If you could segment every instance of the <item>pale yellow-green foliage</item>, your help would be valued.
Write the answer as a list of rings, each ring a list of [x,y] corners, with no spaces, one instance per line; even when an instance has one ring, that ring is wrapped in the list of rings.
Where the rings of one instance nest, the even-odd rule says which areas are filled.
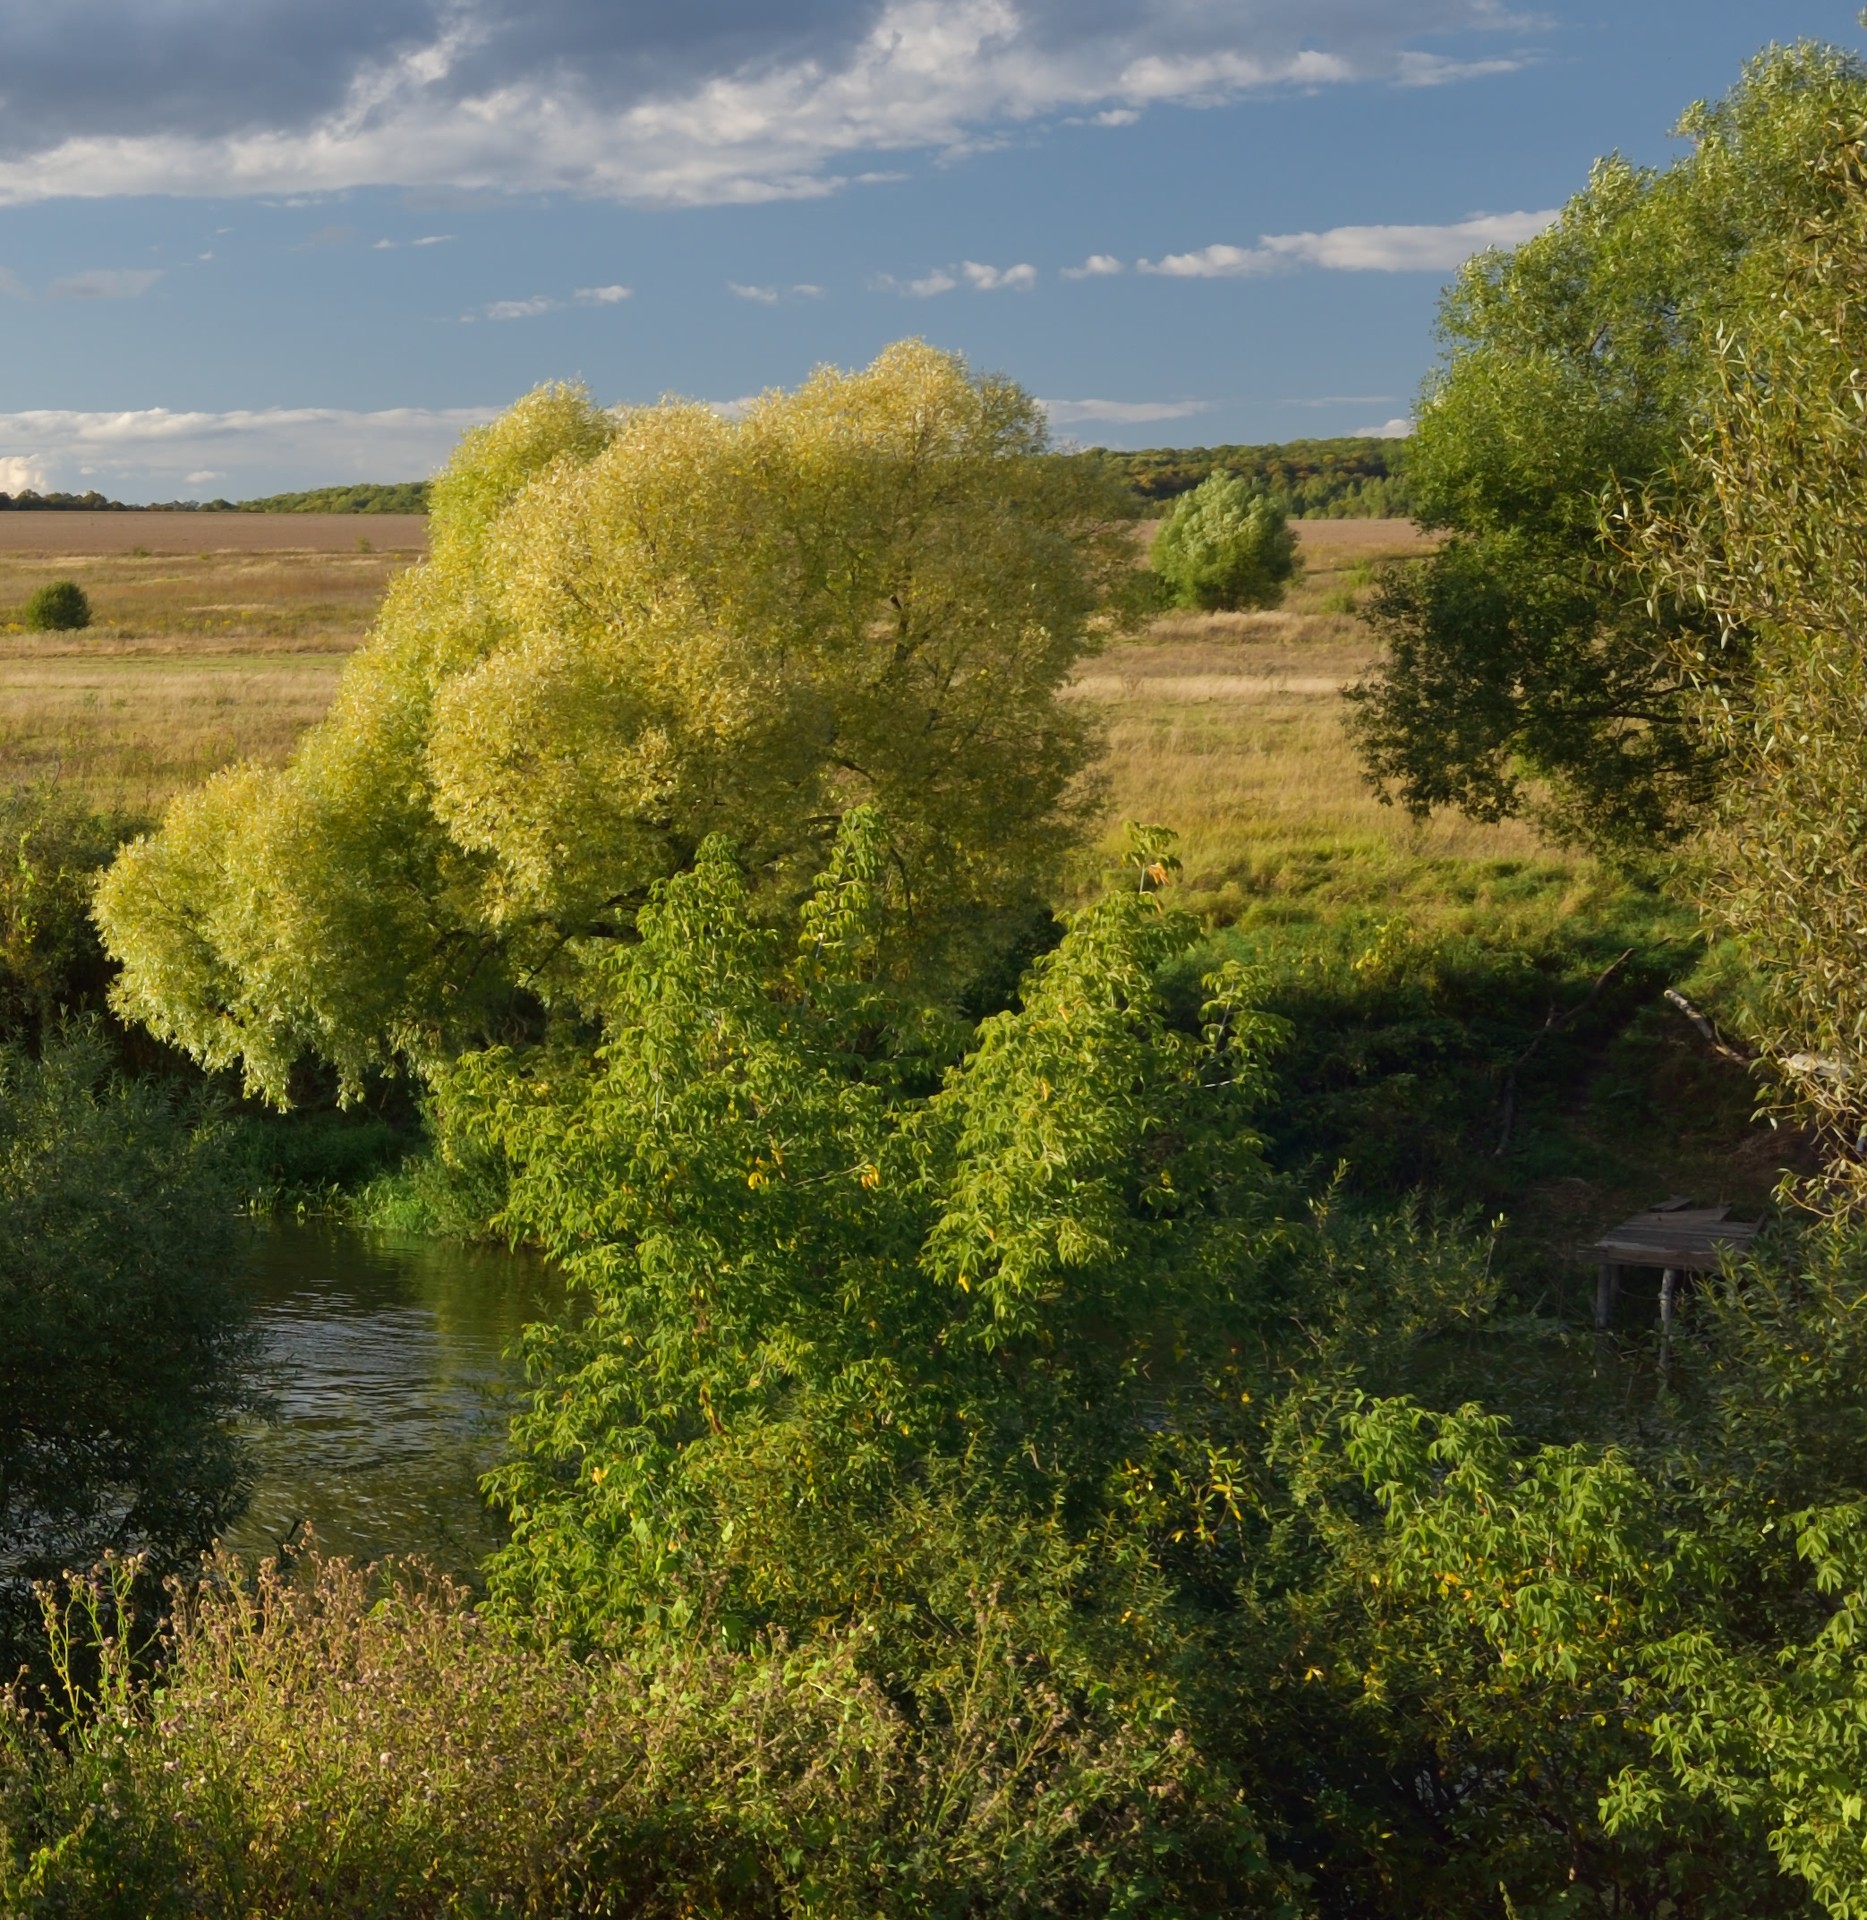
[[[1831,203],[1805,225],[1768,304],[1744,337],[1724,341],[1708,420],[1682,456],[1694,487],[1630,511],[1625,530],[1630,551],[1646,565],[1654,594],[1712,610],[1721,630],[1717,644],[1681,642],[1681,665],[1700,691],[1700,719],[1727,756],[1720,816],[1708,839],[1704,890],[1711,913],[1742,940],[1764,990],[1749,1010],[1751,1033],[1803,1107],[1850,1147],[1829,1168],[1859,1198],[1867,1182],[1867,890],[1867,580],[1861,565],[1867,534],[1867,146],[1854,134],[1814,179]]]
[[[654,881],[686,865],[709,832],[731,834],[775,909],[792,899],[848,808],[878,802],[891,823],[894,878],[931,943],[1020,906],[1051,879],[1094,796],[1080,781],[1096,735],[1090,708],[1059,699],[1132,552],[1132,538],[1090,467],[1045,458],[1042,416],[1027,395],[918,343],[903,343],[856,375],[822,370],[796,392],[763,395],[737,423],[680,402],[613,416],[573,388],[545,387],[466,440],[434,493],[430,558],[394,580],[370,642],[351,659],[329,714],[283,769],[233,768],[176,801],[161,831],[129,848],[99,892],[99,922],[122,965],[118,1006],[208,1064],[242,1067],[249,1087],[283,1101],[295,1060],[315,1052],[351,1086],[395,1054],[431,1061],[525,989],[546,998],[574,993],[582,942],[619,932]]]

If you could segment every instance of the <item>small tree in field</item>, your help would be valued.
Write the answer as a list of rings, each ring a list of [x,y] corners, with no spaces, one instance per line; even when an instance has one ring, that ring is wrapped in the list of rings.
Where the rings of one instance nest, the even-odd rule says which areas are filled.
[[[1177,503],[1156,537],[1151,558],[1156,571],[1170,584],[1177,604],[1209,611],[1276,606],[1297,569],[1296,543],[1282,507],[1269,495],[1255,490],[1239,476],[1217,472]]]
[[[24,623],[29,632],[82,630],[91,624],[92,615],[87,596],[77,583],[68,580],[49,583],[39,588],[28,599],[24,612]]]

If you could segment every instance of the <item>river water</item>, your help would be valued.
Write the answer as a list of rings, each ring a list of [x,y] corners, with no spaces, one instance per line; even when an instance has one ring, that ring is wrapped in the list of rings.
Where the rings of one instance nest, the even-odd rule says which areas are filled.
[[[563,1288],[545,1262],[524,1253],[362,1232],[329,1223],[281,1221],[256,1229],[246,1270],[276,1416],[252,1435],[258,1478],[252,1506],[225,1543],[247,1557],[271,1552],[303,1520],[329,1551],[365,1558],[416,1552],[450,1573],[467,1575],[500,1538],[481,1501],[476,1482],[502,1451],[506,1422],[523,1377],[511,1353],[522,1325],[562,1312]]]

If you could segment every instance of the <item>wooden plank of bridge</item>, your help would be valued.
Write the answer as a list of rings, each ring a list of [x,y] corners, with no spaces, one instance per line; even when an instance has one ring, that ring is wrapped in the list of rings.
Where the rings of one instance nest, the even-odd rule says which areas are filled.
[[[1680,1275],[1717,1271],[1726,1252],[1743,1252],[1761,1231],[1761,1223],[1729,1220],[1727,1207],[1695,1208],[1677,1197],[1629,1218],[1588,1249],[1599,1260],[1594,1319],[1598,1331],[1611,1325],[1623,1266],[1662,1269],[1662,1319],[1669,1320]]]

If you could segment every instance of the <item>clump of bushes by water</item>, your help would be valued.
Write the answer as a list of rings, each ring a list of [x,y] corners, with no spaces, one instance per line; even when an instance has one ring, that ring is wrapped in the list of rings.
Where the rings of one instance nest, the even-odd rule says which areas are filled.
[[[59,1016],[103,1013],[114,965],[107,957],[89,912],[96,877],[134,831],[134,822],[120,815],[96,810],[75,795],[50,783],[0,788],[0,1037],[32,1041]]]
[[[249,1373],[248,1314],[232,1283],[236,1187],[211,1108],[158,1080],[127,1080],[114,1073],[109,1047],[94,1027],[56,1034],[36,1059],[16,1047],[0,1048],[0,1538],[0,1659],[8,1670],[37,1649],[28,1581],[89,1563],[108,1548],[143,1547],[158,1572],[190,1562],[245,1505],[246,1464],[233,1423],[259,1403]]]

